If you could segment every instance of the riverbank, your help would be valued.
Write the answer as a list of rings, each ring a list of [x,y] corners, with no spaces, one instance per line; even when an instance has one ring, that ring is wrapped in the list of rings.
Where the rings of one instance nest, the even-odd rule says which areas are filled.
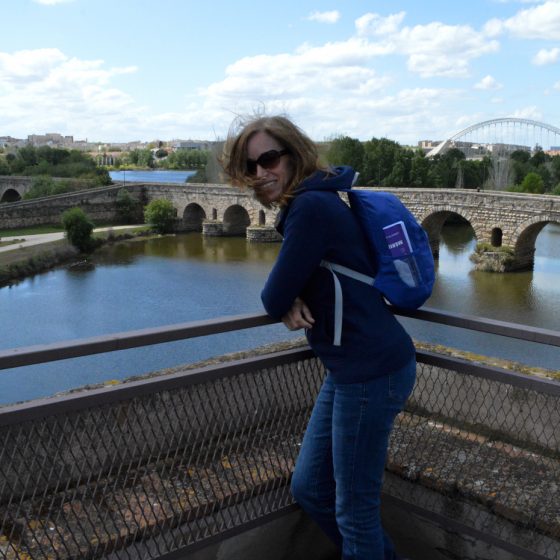
[[[9,244],[10,238],[3,238],[4,244],[0,249],[0,287],[10,285],[29,277],[52,269],[63,264],[70,263],[78,259],[83,259],[84,255],[80,252],[65,239],[63,231],[36,235],[25,235]],[[153,233],[147,226],[133,225],[96,228],[93,236],[102,242],[100,246],[110,243],[128,240],[140,236],[144,237]]]

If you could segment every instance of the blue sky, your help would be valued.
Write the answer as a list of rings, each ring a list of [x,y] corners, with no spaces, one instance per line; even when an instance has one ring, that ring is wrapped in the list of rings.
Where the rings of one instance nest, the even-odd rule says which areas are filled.
[[[284,0],[277,3],[219,0],[0,0],[0,134],[23,138],[30,134],[57,132],[92,141],[117,141],[189,138],[214,140],[225,136],[233,117],[263,108],[269,113],[286,112],[317,141],[343,133],[363,140],[384,136],[409,145],[421,139],[442,139],[480,121],[504,117],[528,118],[560,127],[560,0],[471,0],[467,2],[418,0],[373,1],[369,0]]]

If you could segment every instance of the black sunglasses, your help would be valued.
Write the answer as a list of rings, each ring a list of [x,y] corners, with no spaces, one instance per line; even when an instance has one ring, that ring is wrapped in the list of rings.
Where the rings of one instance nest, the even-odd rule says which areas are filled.
[[[260,155],[256,160],[247,159],[246,166],[247,164],[247,171],[249,175],[255,175],[257,171],[257,165],[264,169],[268,170],[273,168],[277,166],[282,156],[288,153],[288,149],[276,150],[273,149],[265,152]]]

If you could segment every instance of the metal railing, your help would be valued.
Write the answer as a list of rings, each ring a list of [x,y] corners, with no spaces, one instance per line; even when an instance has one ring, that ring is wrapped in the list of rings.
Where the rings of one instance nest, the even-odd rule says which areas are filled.
[[[295,508],[289,492],[289,480],[309,414],[323,378],[323,367],[308,348],[297,348],[77,393],[0,408],[0,558],[170,558],[264,522]],[[387,466],[385,499],[435,523],[523,557],[560,559],[560,519],[556,498],[560,469],[560,433],[555,429],[560,421],[560,383],[420,350],[418,354],[418,383],[393,432]],[[274,321],[263,315],[248,315],[144,330],[0,352],[0,369],[118,350],[270,324]],[[560,333],[425,309],[401,315],[560,347]]]

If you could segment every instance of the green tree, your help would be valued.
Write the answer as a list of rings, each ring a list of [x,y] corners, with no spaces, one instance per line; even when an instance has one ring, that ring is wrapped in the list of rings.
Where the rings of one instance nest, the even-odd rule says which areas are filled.
[[[116,199],[116,209],[120,220],[126,224],[131,224],[137,222],[141,216],[141,205],[139,201],[134,198],[126,188],[123,188],[118,191]]]
[[[0,176],[3,175],[10,175],[11,171],[8,162],[5,157],[0,157]]]
[[[510,155],[510,159],[517,161],[521,163],[528,163],[531,156],[529,152],[525,150],[514,150]]]
[[[350,166],[360,173],[362,172],[364,153],[364,146],[359,140],[346,136],[341,136],[332,140],[327,154],[328,162],[333,165],[346,165]]]
[[[412,165],[411,163],[412,159],[412,151],[404,149],[396,154],[395,161],[390,173],[383,181],[383,185],[391,187],[406,187],[410,185],[410,173]]]
[[[547,165],[541,165],[536,169],[536,173],[542,177],[543,183],[545,192],[551,190],[553,185],[553,179],[551,171]]]
[[[172,231],[176,215],[176,210],[171,202],[165,199],[157,199],[150,202],[144,209],[144,215],[145,223],[150,224],[154,229],[160,233],[167,233]]]
[[[430,160],[425,157],[425,153],[421,150],[417,150],[414,154],[411,162],[410,181],[410,186],[418,188],[425,187],[430,187],[429,175],[430,165]]]
[[[171,153],[170,153],[166,160],[162,162],[163,166],[169,169],[198,169],[206,166],[211,156],[211,154],[207,151],[195,149],[193,150],[181,149]]]
[[[540,194],[544,193],[544,182],[542,178],[539,174],[534,172],[529,172],[520,185],[520,192],[532,193],[536,194]]]
[[[524,162],[517,160],[513,160],[512,171],[512,180],[514,184],[521,184],[521,183],[528,173],[534,171],[534,167],[530,164],[529,160]]]
[[[537,145],[534,150],[533,154],[530,158],[530,162],[533,167],[537,168],[544,164],[547,160],[547,154],[545,154],[541,147]]]
[[[51,176],[45,175],[41,175],[39,176],[33,177],[29,191],[26,192],[23,197],[25,199],[29,199],[41,197],[46,196],[53,194],[54,187],[55,183]]]
[[[361,183],[369,185],[379,185],[383,184],[383,180],[390,174],[393,168],[397,154],[403,149],[397,142],[384,138],[379,139],[374,138],[364,143],[364,160],[362,172]]]
[[[107,170],[99,168],[92,157],[77,150],[69,150],[53,148],[46,146],[36,148],[32,146],[27,146],[17,150],[16,154],[9,161],[12,174],[33,175],[47,175],[53,177],[78,178],[87,180],[91,186],[106,185],[112,183]]]
[[[155,165],[154,161],[154,157],[152,151],[148,149],[140,150],[139,151],[138,159],[137,163],[140,167],[144,167],[153,168]]]
[[[82,252],[87,252],[93,249],[95,244],[91,235],[94,228],[94,224],[80,207],[75,207],[65,211],[62,215],[62,224],[66,232],[66,236],[71,243]]]
[[[560,182],[560,155],[556,155],[551,158],[551,164],[550,162],[551,170],[554,182]]]

